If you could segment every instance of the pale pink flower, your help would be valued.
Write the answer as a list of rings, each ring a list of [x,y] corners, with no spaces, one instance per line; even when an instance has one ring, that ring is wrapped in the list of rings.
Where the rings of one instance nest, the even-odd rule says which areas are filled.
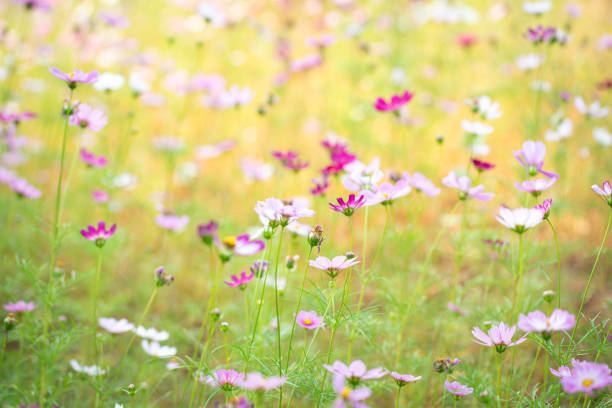
[[[474,327],[471,334],[476,338],[475,343],[489,347],[495,347],[498,352],[501,353],[506,350],[506,348],[520,344],[526,340],[526,335],[520,338],[515,342],[511,341],[516,331],[516,326],[508,326],[502,322],[497,326],[492,326],[485,334],[479,327]]]
[[[483,184],[471,188],[471,179],[467,176],[458,177],[453,170],[442,180],[442,183],[448,187],[458,189],[460,190],[459,198],[463,201],[469,197],[482,201],[487,201],[494,197],[494,193],[485,193]]]
[[[296,322],[302,327],[311,330],[321,327],[325,326],[322,316],[318,316],[315,311],[299,311],[296,317]]]

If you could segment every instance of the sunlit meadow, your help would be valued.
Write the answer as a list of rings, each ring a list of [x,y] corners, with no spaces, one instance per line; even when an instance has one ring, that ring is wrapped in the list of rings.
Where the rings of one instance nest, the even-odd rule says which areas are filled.
[[[608,236],[612,220],[612,2],[606,0],[499,1],[495,0],[216,0],[1,0],[0,5],[0,163],[1,247],[0,406],[8,408],[249,407],[611,407],[612,238]]]

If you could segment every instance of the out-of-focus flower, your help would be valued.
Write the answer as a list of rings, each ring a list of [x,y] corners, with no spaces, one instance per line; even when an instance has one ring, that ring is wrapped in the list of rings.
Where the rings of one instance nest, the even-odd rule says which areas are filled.
[[[458,306],[451,302],[448,302],[447,304],[447,308],[452,311],[461,315],[465,315],[468,313],[462,309]]]
[[[180,152],[185,149],[185,143],[183,139],[169,135],[159,136],[154,138],[152,142],[153,147],[159,151],[171,154],[175,154]]]
[[[99,325],[105,330],[111,333],[116,334],[124,333],[130,331],[134,330],[135,326],[126,319],[125,318],[118,320],[114,318],[99,318],[98,321]]]
[[[336,41],[336,37],[333,34],[325,33],[317,37],[310,37],[306,39],[306,44],[311,47],[319,49],[323,49],[331,45]]]
[[[609,115],[610,111],[610,107],[604,106],[601,105],[600,101],[594,101],[590,104],[588,106],[581,96],[577,96],[574,100],[574,105],[577,110],[588,118],[592,118],[597,119],[605,117]]]
[[[240,166],[243,173],[248,182],[259,181],[263,181],[267,180],[271,178],[274,172],[274,168],[271,164],[265,163],[261,161],[248,158],[243,158],[240,162]]]
[[[77,83],[81,83],[90,84],[95,82],[98,78],[98,71],[93,71],[89,73],[86,73],[81,70],[77,69],[70,73],[65,73],[54,67],[50,67],[49,70],[52,75],[59,79],[66,81],[67,85],[72,89],[76,88]]]
[[[8,181],[9,187],[21,198],[36,199],[41,198],[42,194],[40,190],[30,184],[26,179],[22,178],[14,178]]]
[[[287,168],[296,172],[308,167],[309,163],[304,161],[300,161],[298,152],[288,150],[287,152],[277,151],[272,152],[272,156],[279,160],[283,166]]]
[[[319,256],[314,260],[309,260],[309,265],[315,268],[323,270],[329,275],[332,279],[336,277],[341,270],[352,267],[360,262],[357,258],[353,258],[349,259],[346,256],[342,255],[341,256],[337,256],[330,260],[330,259],[324,256]]]
[[[513,154],[520,164],[528,170],[529,176],[535,176],[538,172],[550,178],[559,177],[556,173],[545,171],[543,169],[544,158],[546,153],[546,147],[542,142],[530,141],[525,141],[523,145],[522,149],[517,151],[513,151]]]
[[[214,371],[211,375],[205,377],[201,375],[200,381],[205,383],[211,386],[215,386],[220,388],[226,391],[230,391],[239,386],[244,380],[244,374],[238,372],[234,370],[226,370],[222,369]]]
[[[77,360],[71,358],[70,363],[71,367],[76,371],[80,373],[83,373],[89,376],[98,376],[103,375],[107,372],[96,365],[88,366],[81,365]]]
[[[0,111],[0,121],[4,123],[9,123],[18,124],[24,121],[36,118],[37,116],[36,114],[30,111],[17,112],[5,111]]]
[[[434,185],[429,179],[422,174],[418,172],[416,172],[411,175],[407,172],[403,173],[403,178],[407,180],[412,187],[418,192],[422,192],[428,196],[433,197],[439,194],[442,191]]]
[[[95,109],[88,105],[83,103],[79,103],[73,113],[69,118],[69,125],[76,126],[96,132],[100,131],[107,125],[108,121],[107,117],[103,110],[99,109]]]
[[[213,145],[199,146],[195,148],[195,154],[198,159],[207,159],[214,158],[219,156],[223,153],[231,150],[236,146],[236,142],[233,140],[226,140]]]
[[[19,301],[15,303],[11,302],[6,303],[8,304],[3,305],[4,310],[9,311],[7,312],[17,313],[33,311],[36,307],[35,303],[33,302],[26,302],[23,300]]]
[[[463,33],[459,34],[455,37],[456,43],[465,48],[468,48],[476,44],[478,40],[478,38],[475,34],[471,33]]]
[[[543,221],[544,211],[536,208],[522,208],[510,209],[504,206],[500,206],[498,213],[495,217],[502,225],[520,234],[521,234],[527,230],[534,227]]]
[[[366,387],[353,388],[347,387],[345,378],[341,375],[335,375],[332,384],[337,396],[336,400],[334,404],[334,408],[346,408],[349,404],[356,408],[366,408],[370,406],[362,402],[363,401],[371,396],[371,390]]]
[[[400,179],[395,185],[387,182],[383,183],[372,190],[366,190],[362,192],[366,199],[365,206],[370,206],[378,204],[389,205],[395,200],[408,194],[411,190],[410,184],[406,180]]]
[[[96,90],[104,92],[110,92],[115,91],[121,88],[125,83],[125,79],[122,75],[106,72],[101,74],[93,85]]]
[[[252,273],[248,274],[244,271],[242,271],[239,278],[235,275],[231,275],[231,282],[229,281],[224,281],[225,284],[231,287],[237,287],[241,290],[247,289],[246,288],[247,284],[252,280],[255,275]]]
[[[377,99],[374,105],[375,109],[381,112],[397,112],[401,107],[410,102],[413,97],[413,95],[410,91],[406,90],[403,94],[399,95],[392,95],[389,101],[387,101],[381,97]]]
[[[149,342],[148,340],[142,340],[141,345],[144,351],[151,356],[161,358],[165,358],[170,357],[176,355],[177,350],[175,347],[165,346],[160,345],[158,342],[154,341]]]
[[[479,115],[486,120],[492,120],[501,117],[502,113],[499,109],[499,102],[493,102],[491,98],[486,95],[477,97],[471,98],[466,100],[466,103],[470,108],[473,112]]]
[[[612,186],[610,182],[611,181],[605,180],[607,181],[604,181],[601,187],[597,185],[592,185],[591,188],[594,192],[600,196],[608,205],[612,207]]]
[[[517,341],[513,342],[512,339],[516,330],[516,326],[509,326],[502,322],[497,326],[492,326],[485,334],[479,327],[473,327],[472,334],[475,338],[474,342],[481,345],[489,347],[495,347],[497,352],[502,353],[506,350],[506,348],[520,344],[526,340],[526,336],[521,337]]]
[[[94,190],[92,193],[92,198],[95,202],[99,203],[103,203],[107,202],[109,198],[109,193],[104,190]]]
[[[543,218],[545,221],[549,217],[552,205],[552,199],[549,198],[544,200],[542,204],[537,205],[533,207],[543,212]]]
[[[169,337],[169,333],[163,330],[159,331],[152,327],[148,329],[142,326],[138,326],[134,331],[136,335],[142,338],[149,339],[156,342],[166,341]]]
[[[469,395],[473,393],[473,388],[461,384],[457,381],[450,382],[446,379],[444,385],[445,390],[454,395],[460,397]]]
[[[612,146],[612,135],[607,129],[600,127],[596,127],[594,128],[593,129],[593,138],[594,138],[596,142],[605,147],[607,147]]]
[[[475,168],[480,172],[491,170],[491,169],[495,168],[495,164],[487,162],[474,158],[472,158],[471,161]]]
[[[571,375],[571,371],[569,367],[567,366],[561,366],[557,369],[559,370],[554,370],[551,366],[549,369],[552,375],[557,376],[555,377],[562,378]]]
[[[380,168],[380,161],[378,158],[374,158],[371,163],[367,165],[357,160],[353,161],[345,166],[346,174],[342,176],[341,180],[344,187],[351,192],[356,192],[373,189],[384,177],[384,172]]]
[[[215,3],[206,1],[207,2],[202,2],[197,5],[197,14],[201,17],[209,24],[213,27],[222,27],[226,25],[227,21],[225,14],[218,7]]]
[[[519,69],[527,71],[535,69],[541,65],[544,61],[544,57],[538,54],[530,53],[531,54],[520,55],[516,60],[516,64]]]
[[[218,237],[218,232],[219,226],[217,222],[212,220],[207,223],[203,224],[199,224],[197,227],[197,233],[200,239],[206,244],[210,246]]]
[[[103,156],[96,156],[92,153],[83,148],[79,152],[80,159],[89,166],[98,168],[103,167],[107,165],[107,159]]]
[[[128,84],[133,93],[137,96],[145,93],[149,91],[150,87],[149,83],[144,80],[140,75],[136,73],[132,73],[129,78]]]
[[[233,254],[240,256],[252,256],[262,251],[265,247],[265,243],[261,240],[250,240],[248,233],[237,236],[231,236],[225,237],[222,241],[216,240],[215,243],[222,251],[220,255],[225,260],[229,260],[229,257]]]
[[[115,233],[116,229],[116,224],[113,224],[107,231],[105,221],[99,221],[97,228],[91,225],[88,226],[87,229],[82,229],[80,232],[83,237],[90,241],[94,242],[99,248],[103,247],[107,239],[109,239]]]
[[[129,20],[124,16],[120,14],[114,13],[107,11],[103,11],[98,14],[98,18],[103,22],[109,26],[117,28],[124,28],[129,26]]]
[[[355,194],[350,194],[348,199],[346,203],[342,197],[337,197],[337,204],[329,203],[330,206],[334,211],[342,213],[347,216],[352,216],[355,210],[365,205],[366,201],[366,197],[364,195],[360,195],[356,200]]]
[[[318,66],[323,63],[323,58],[320,53],[315,53],[296,59],[292,60],[289,64],[289,68],[291,72],[297,72],[309,70]]]
[[[442,183],[448,187],[458,189],[460,190],[459,199],[464,200],[470,197],[480,201],[487,201],[494,197],[494,193],[485,193],[483,184],[471,188],[471,179],[467,176],[458,177],[453,170],[442,180]]]
[[[312,217],[316,214],[314,211],[305,207],[299,202],[284,202],[274,197],[270,197],[263,201],[258,201],[255,206],[255,211],[258,215],[262,224],[266,227],[276,228],[279,225],[284,227],[294,222],[303,217]]]
[[[540,25],[535,28],[528,28],[527,32],[523,36],[529,41],[536,44],[543,43],[552,43],[556,41],[556,29],[553,27],[544,27]]]
[[[337,360],[331,365],[324,364],[323,367],[331,373],[345,378],[352,386],[356,386],[362,381],[367,380],[378,379],[388,374],[382,367],[378,367],[368,370],[367,369],[365,364],[360,360],[356,360],[350,363],[348,366]]]
[[[551,177],[549,178],[542,178],[526,180],[521,183],[515,182],[514,185],[518,190],[525,192],[531,193],[534,197],[538,197],[541,193],[551,187],[558,179],[558,177]]]
[[[552,5],[551,1],[527,1],[523,3],[523,9],[526,13],[538,15],[546,13],[552,9]]]
[[[526,315],[520,314],[518,320],[518,328],[525,333],[533,333],[531,332],[541,333],[545,339],[550,339],[552,331],[566,331],[573,328],[576,320],[574,316],[565,310],[559,309],[555,309],[549,317],[542,312],[537,310],[529,313]]]
[[[463,120],[461,123],[462,128],[464,129],[466,133],[479,136],[484,136],[490,134],[494,130],[492,126],[486,124],[481,122],[471,122],[467,120]]]
[[[572,367],[569,375],[561,376],[561,383],[564,391],[571,394],[580,392],[592,395],[595,390],[602,389],[612,384],[612,372],[606,364],[575,360],[572,360]]]
[[[190,219],[188,215],[180,216],[169,213],[163,213],[155,217],[155,223],[162,228],[167,230],[174,231],[182,231],[186,226],[188,224]]]
[[[401,374],[397,372],[393,371],[386,370],[387,374],[389,374],[395,381],[398,387],[402,387],[412,382],[416,382],[422,378],[421,376],[415,376],[407,374]]]
[[[321,327],[325,326],[322,316],[318,316],[315,311],[299,311],[296,317],[296,322],[302,327],[311,330]]]
[[[570,137],[573,131],[573,121],[569,118],[565,118],[557,124],[555,129],[546,131],[544,136],[547,141],[559,141],[566,138]]]
[[[16,4],[22,5],[28,10],[33,10],[50,11],[52,8],[52,3],[47,0],[11,0]]]
[[[283,385],[286,381],[286,377],[273,376],[265,378],[261,373],[257,372],[251,372],[246,374],[246,376],[243,380],[239,382],[239,387],[246,390],[258,390],[267,391],[273,389],[278,388]]]

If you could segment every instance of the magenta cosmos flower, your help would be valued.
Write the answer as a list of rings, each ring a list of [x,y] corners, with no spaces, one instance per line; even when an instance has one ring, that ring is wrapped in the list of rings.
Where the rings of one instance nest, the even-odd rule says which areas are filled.
[[[498,215],[495,216],[496,220],[508,228],[520,234],[521,234],[527,230],[536,226],[544,220],[544,210],[537,208],[524,208],[510,209],[502,205],[498,210]]]
[[[383,183],[379,186],[370,191],[369,189],[362,192],[366,199],[365,206],[372,206],[377,204],[390,205],[393,201],[406,195],[412,190],[407,180],[400,179],[395,185],[387,182]]]
[[[309,260],[309,265],[315,268],[323,270],[327,272],[327,273],[332,279],[336,277],[340,271],[344,269],[349,268],[359,263],[359,261],[355,258],[348,259],[347,257],[342,255],[343,256],[337,256],[330,260],[330,259],[324,256],[320,256],[313,260]]]
[[[313,311],[299,311],[296,317],[296,321],[300,326],[309,330],[313,330],[317,328],[325,326],[323,319],[323,317],[319,316]]]
[[[612,377],[610,368],[605,364],[590,362],[575,360],[572,360],[572,367],[569,371],[569,375],[563,375],[561,378],[561,383],[564,391],[571,394],[579,392],[586,393],[593,396],[593,391],[604,388],[612,384]]]
[[[103,156],[97,156],[90,152],[85,149],[81,149],[79,155],[81,160],[89,166],[98,168],[103,167],[107,165],[107,159]]]
[[[419,376],[415,376],[407,374],[401,374],[397,372],[393,371],[393,372],[386,370],[387,374],[389,374],[395,381],[398,387],[402,387],[408,384],[409,383],[418,381],[423,377]]]
[[[244,374],[238,372],[234,370],[227,370],[221,369],[214,371],[211,375],[204,377],[201,376],[200,381],[205,383],[211,386],[216,386],[220,388],[225,391],[230,391],[239,386],[244,379]]]
[[[355,210],[365,205],[366,201],[366,197],[364,195],[360,195],[356,200],[355,194],[350,194],[348,199],[346,203],[342,197],[337,198],[337,204],[329,203],[330,206],[334,211],[342,213],[347,216],[352,216]]]
[[[8,184],[11,189],[21,198],[36,199],[41,198],[42,194],[40,190],[30,184],[26,179],[22,178],[15,178],[10,180]]]
[[[94,83],[98,78],[98,71],[93,71],[89,73],[86,73],[81,70],[77,69],[70,73],[65,73],[61,71],[55,67],[50,67],[49,70],[51,74],[57,78],[65,81],[70,89],[75,89],[78,83],[82,83],[89,84]]]
[[[540,210],[544,213],[543,218],[545,221],[549,217],[552,205],[552,199],[548,198],[543,201],[542,204],[537,204],[539,205],[534,206],[534,209]]]
[[[602,197],[602,198],[608,205],[612,207],[612,187],[610,181],[606,180],[607,181],[604,181],[601,187],[597,185],[592,185],[591,188],[595,193]]]
[[[19,301],[15,303],[9,302],[3,306],[4,309],[9,312],[15,313],[33,311],[36,307],[36,306],[34,302],[26,302],[22,300]]]
[[[241,290],[247,289],[246,288],[247,284],[252,280],[255,275],[252,273],[248,274],[244,271],[242,271],[239,278],[235,275],[231,275],[231,282],[225,281],[223,282],[227,285],[231,287],[237,287]]]
[[[544,43],[551,43],[555,41],[556,37],[556,29],[553,27],[544,27],[540,25],[535,28],[528,28],[528,31],[523,35],[527,40],[535,44]]]
[[[334,390],[337,394],[337,398],[334,403],[333,408],[344,408],[350,405],[354,408],[369,408],[369,406],[361,401],[363,401],[371,396],[371,390],[366,387],[355,388],[355,389],[348,387],[344,376],[336,375],[332,382]]]
[[[240,387],[246,390],[259,390],[266,391],[277,388],[283,385],[286,381],[286,377],[273,376],[266,378],[259,372],[251,372],[247,373],[245,379],[239,382]]]
[[[107,191],[103,190],[94,190],[92,193],[92,198],[95,202],[100,203],[104,203],[108,201],[109,197],[109,195]]]
[[[381,378],[387,374],[385,370],[381,367],[377,367],[367,371],[366,365],[360,360],[354,361],[348,366],[337,360],[331,365],[324,364],[323,367],[336,376],[341,376],[347,380],[352,386],[358,385],[361,381]]]
[[[505,352],[506,348],[520,344],[526,340],[526,336],[519,338],[516,342],[512,342],[512,338],[516,330],[516,326],[508,326],[502,322],[497,326],[492,326],[485,334],[479,327],[474,327],[471,334],[476,338],[475,343],[489,347],[495,347],[499,353]]]
[[[542,333],[542,336],[546,339],[550,339],[552,331],[564,331],[572,329],[575,323],[575,317],[567,311],[560,309],[555,309],[548,318],[542,311],[535,311],[531,312],[526,315],[520,314],[518,321],[518,328],[525,333],[532,333],[530,332]]]
[[[471,188],[471,179],[467,176],[458,177],[453,170],[442,180],[442,183],[448,187],[460,190],[459,198],[464,201],[469,197],[482,201],[487,201],[494,197],[494,193],[485,193],[483,184]]]
[[[155,219],[156,224],[162,228],[167,230],[174,231],[180,231],[184,229],[189,222],[190,219],[188,215],[180,216],[169,213],[165,214],[159,214]]]
[[[299,153],[291,150],[286,151],[288,152],[276,151],[272,152],[272,156],[279,160],[283,166],[287,168],[296,172],[308,167],[309,163],[299,160]]]
[[[298,203],[288,202],[284,202],[276,198],[272,197],[262,201],[258,201],[254,208],[264,226],[274,228],[280,225],[284,227],[291,223],[292,223],[303,217],[313,217],[315,212]]]
[[[97,132],[103,129],[107,125],[108,121],[107,117],[103,110],[93,108],[89,105],[82,103],[77,105],[75,110],[69,119],[69,123],[74,126],[78,126],[82,128]]]
[[[449,382],[447,379],[444,384],[444,386],[445,390],[454,395],[459,397],[461,396],[465,396],[469,395],[473,393],[473,388],[461,384],[457,381]]]
[[[433,197],[439,194],[442,191],[434,185],[435,184],[422,174],[418,172],[416,172],[411,175],[407,172],[403,173],[403,178],[418,192],[422,192],[429,197]]]
[[[104,245],[106,240],[110,238],[115,232],[116,228],[116,224],[113,224],[110,229],[106,230],[106,226],[104,221],[99,221],[97,228],[91,225],[88,226],[86,230],[82,229],[80,232],[83,237],[93,242],[101,249]]]
[[[197,225],[197,233],[200,239],[206,244],[210,246],[218,237],[218,231],[219,227],[217,221],[212,220],[207,223]]]
[[[550,178],[559,176],[555,173],[544,171],[543,168],[544,159],[546,152],[546,147],[542,142],[530,141],[523,142],[523,149],[513,152],[513,154],[520,164],[527,169],[530,176],[535,176],[538,172]]]
[[[30,111],[24,111],[20,113],[16,112],[0,112],[0,121],[7,123],[12,123],[17,125],[23,121],[36,118],[37,116],[36,114]]]
[[[380,112],[392,112],[396,113],[401,107],[409,102],[413,98],[413,94],[410,91],[406,90],[403,94],[399,95],[392,95],[388,102],[381,97],[377,99],[374,105],[375,109]]]
[[[45,0],[13,0],[13,3],[17,4],[22,5],[28,10],[33,10],[37,9],[43,11],[48,11],[52,9],[52,5],[49,1]],[[38,406],[34,405],[29,408],[35,407],[38,408]],[[23,407],[25,406],[20,406]]]
[[[521,183],[515,182],[514,185],[518,190],[525,192],[531,193],[534,197],[538,197],[541,193],[549,188],[556,183],[559,177],[552,177],[548,178],[539,178],[531,180],[526,180]]]
[[[221,241],[217,238],[214,243],[221,249],[219,257],[225,262],[229,261],[232,255],[245,256],[252,256],[262,251],[265,247],[265,243],[261,240],[250,240],[248,233],[237,236],[230,236],[226,237]]]
[[[487,162],[474,158],[470,160],[479,173],[480,172],[491,170],[495,168],[495,164]]]

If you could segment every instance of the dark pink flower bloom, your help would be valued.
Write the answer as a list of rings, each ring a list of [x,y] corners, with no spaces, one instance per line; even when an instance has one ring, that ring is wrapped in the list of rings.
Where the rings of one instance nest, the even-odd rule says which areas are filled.
[[[310,189],[311,194],[315,195],[316,196],[321,196],[325,194],[329,187],[328,177],[324,174],[323,177],[319,179],[313,179],[314,186]]]
[[[77,69],[70,73],[65,73],[61,71],[55,67],[50,67],[49,70],[52,75],[59,79],[66,81],[70,89],[75,89],[78,83],[93,84],[98,78],[98,71],[93,71],[89,73],[86,73],[81,70]]]
[[[206,244],[210,246],[218,237],[218,229],[219,227],[217,221],[212,220],[207,223],[203,224],[199,224],[197,227],[197,233],[201,240]]]
[[[109,193],[104,190],[94,190],[92,193],[92,197],[95,202],[99,203],[103,203],[107,202],[109,198]]]
[[[537,209],[541,210],[544,214],[543,218],[544,220],[548,219],[548,218],[550,214],[552,203],[552,199],[548,198],[543,201],[543,203],[538,205],[534,206],[535,209]]]
[[[553,27],[544,27],[540,25],[535,28],[528,28],[528,31],[524,35],[527,40],[535,44],[544,43],[552,43],[556,41],[556,36],[557,30]]]
[[[468,48],[472,46],[477,42],[478,38],[475,34],[469,33],[464,33],[457,35],[456,40],[456,42],[461,46],[465,48]]]
[[[90,152],[85,149],[80,149],[80,157],[82,161],[91,167],[103,167],[107,165],[107,159],[103,156],[97,156]]]
[[[494,168],[495,168],[495,164],[494,164],[487,162],[474,158],[471,161],[472,163],[476,168],[479,172],[490,170]]]
[[[377,99],[374,105],[375,109],[381,112],[395,112],[399,110],[402,106],[408,103],[412,99],[413,95],[410,91],[406,90],[403,95],[393,95],[389,101],[389,102],[385,101],[382,97]]]
[[[342,213],[347,216],[352,216],[355,210],[363,206],[366,202],[366,198],[364,195],[360,195],[356,200],[355,194],[350,194],[348,200],[345,202],[342,197],[337,198],[337,204],[329,203],[330,207],[335,211]]]
[[[393,371],[393,372],[386,370],[387,373],[394,379],[396,383],[400,388],[406,385],[411,382],[415,382],[421,379],[423,377],[419,376],[415,376],[407,374],[401,374],[397,372]]]
[[[227,370],[221,369],[213,372],[213,374],[205,377],[204,378],[201,374],[200,381],[212,386],[216,386],[226,391],[230,391],[239,386],[244,379],[244,374],[238,372],[234,370]]]
[[[102,221],[98,223],[97,228],[91,225],[88,226],[86,230],[82,229],[80,232],[83,237],[95,243],[100,248],[104,245],[106,240],[110,238],[115,233],[116,229],[116,224],[113,224],[107,231],[105,222]]]
[[[3,307],[6,311],[15,313],[31,311],[35,309],[36,307],[35,303],[33,302],[26,302],[22,300],[19,301],[15,303],[9,302],[7,304],[3,305]]]
[[[285,167],[296,172],[308,167],[309,163],[307,162],[300,161],[298,152],[288,150],[287,152],[275,151],[272,153],[273,157],[277,158],[282,164]]]
[[[227,285],[231,287],[238,287],[240,290],[244,290],[249,282],[253,279],[255,273],[251,273],[247,275],[245,271],[242,271],[239,278],[235,275],[231,275],[231,282],[225,281],[224,283]]]

